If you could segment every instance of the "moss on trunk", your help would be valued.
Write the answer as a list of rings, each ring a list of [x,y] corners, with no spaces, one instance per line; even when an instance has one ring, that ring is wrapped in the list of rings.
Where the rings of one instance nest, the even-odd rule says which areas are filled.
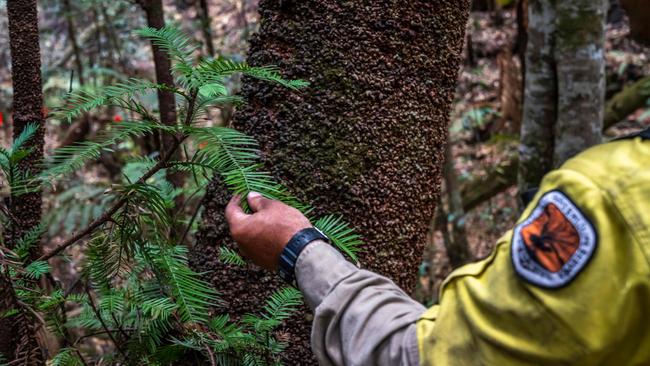
[[[278,65],[286,77],[308,79],[312,86],[301,92],[292,92],[258,81],[244,80],[243,94],[249,102],[235,115],[234,127],[254,136],[261,142],[266,167],[300,198],[314,205],[316,214],[341,213],[364,235],[367,246],[361,257],[361,266],[388,276],[409,292],[413,287],[440,183],[448,117],[453,96],[470,1],[333,1],[268,1],[260,2],[261,30],[252,38],[249,62],[255,65]],[[228,197],[217,180],[208,187],[202,226],[191,262],[200,271],[211,270],[210,279],[224,295],[228,309],[237,314],[258,310],[266,297],[279,283],[275,276],[254,268],[238,269],[217,262],[218,245],[232,245],[222,214]],[[292,342],[285,359],[288,364],[308,364],[312,356],[309,350],[310,315],[304,313],[294,318],[282,333]]]

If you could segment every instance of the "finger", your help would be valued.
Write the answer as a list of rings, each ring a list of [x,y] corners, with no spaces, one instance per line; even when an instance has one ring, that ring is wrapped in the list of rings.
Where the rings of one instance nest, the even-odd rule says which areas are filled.
[[[255,192],[249,192],[247,199],[248,199],[248,203],[252,210],[255,212],[262,210],[268,207],[273,201],[263,196],[259,193]]]
[[[237,225],[246,220],[249,215],[245,213],[240,205],[241,197],[240,195],[234,195],[231,199],[226,207],[225,212],[225,216],[228,223],[231,228]]]

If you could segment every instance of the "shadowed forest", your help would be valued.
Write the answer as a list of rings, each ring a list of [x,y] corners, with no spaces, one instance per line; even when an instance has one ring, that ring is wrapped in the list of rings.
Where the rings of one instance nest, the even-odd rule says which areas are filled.
[[[299,209],[351,263],[386,276],[425,307],[438,303],[441,283],[454,269],[489,255],[500,236],[513,227],[525,206],[525,198],[546,174],[587,148],[650,127],[650,3],[639,0],[465,0],[461,1],[123,0],[0,0],[0,365],[316,365],[310,346],[311,313],[298,290],[248,261],[232,239],[223,212],[232,195],[256,192]]]

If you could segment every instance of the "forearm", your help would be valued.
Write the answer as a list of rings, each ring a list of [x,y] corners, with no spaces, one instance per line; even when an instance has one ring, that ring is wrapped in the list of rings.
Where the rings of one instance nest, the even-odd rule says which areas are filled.
[[[296,264],[296,275],[299,287],[303,292],[307,302],[314,311],[315,317],[312,332],[312,347],[319,362],[324,365],[418,365],[417,341],[415,333],[415,322],[425,310],[423,306],[412,299],[391,281],[372,272],[361,270],[345,260],[339,252],[324,242],[314,242],[304,249]]]

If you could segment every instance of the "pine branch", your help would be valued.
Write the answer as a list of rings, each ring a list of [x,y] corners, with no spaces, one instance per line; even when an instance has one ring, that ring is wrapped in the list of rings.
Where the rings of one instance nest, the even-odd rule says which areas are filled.
[[[112,220],[112,216],[127,203],[129,197],[123,197],[103,214],[78,233],[63,242],[47,253],[36,259],[39,261],[46,261],[53,257],[93,232],[98,228],[107,222]],[[161,169],[165,168],[182,142],[187,137],[183,136],[177,136],[174,140],[172,147],[168,151],[157,163],[138,179],[137,184],[141,184],[145,182]]]

